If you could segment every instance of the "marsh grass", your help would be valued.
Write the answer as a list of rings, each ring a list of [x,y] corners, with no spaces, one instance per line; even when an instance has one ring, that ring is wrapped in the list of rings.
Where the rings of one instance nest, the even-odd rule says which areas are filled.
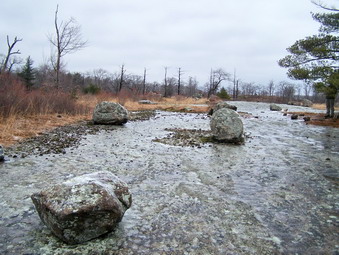
[[[163,98],[156,94],[151,94],[143,96],[134,96],[129,98],[127,93],[117,96],[111,93],[101,92],[96,95],[86,94],[81,94],[75,99],[69,94],[62,91],[57,91],[52,89],[27,91],[21,82],[14,77],[5,77],[1,76],[0,81],[0,145],[8,146],[22,139],[38,135],[53,128],[70,124],[84,120],[91,120],[93,109],[99,102],[106,101],[116,102],[121,104],[131,111],[154,110],[177,111],[187,111],[189,107],[192,112],[206,112],[208,107],[206,99],[197,99],[181,97]],[[145,99],[151,100],[155,104],[139,104],[138,100]]]

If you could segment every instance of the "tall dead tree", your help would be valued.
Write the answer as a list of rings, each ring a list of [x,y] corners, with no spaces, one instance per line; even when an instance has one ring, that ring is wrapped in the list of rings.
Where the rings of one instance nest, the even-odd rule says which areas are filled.
[[[181,68],[178,68],[178,85],[177,94],[180,95],[181,91],[181,76],[183,73],[181,70]]]
[[[87,42],[82,39],[81,30],[81,26],[77,24],[76,20],[74,18],[70,18],[67,22],[62,21],[58,24],[58,4],[55,13],[54,23],[55,29],[55,35],[49,35],[48,38],[50,42],[55,48],[56,52],[51,58],[52,62],[55,72],[55,84],[57,89],[59,87],[60,77],[61,61],[62,57],[68,54],[73,53],[85,47]]]
[[[168,92],[167,89],[168,91],[167,76],[167,71],[168,67],[164,67],[165,71],[164,84],[164,97],[167,97],[168,96]]]
[[[11,58],[14,54],[15,55],[21,54],[20,50],[13,51],[13,50],[15,46],[18,42],[22,41],[22,39],[18,39],[16,36],[11,44],[10,42],[8,34],[7,36],[7,44],[8,48],[7,53],[0,67],[0,73],[3,73],[7,71],[11,71],[12,68],[14,64],[17,64],[18,62],[15,58],[11,60]]]
[[[144,69],[143,84],[143,95],[145,95],[146,91],[146,73],[147,71],[145,67]]]
[[[125,74],[124,63],[121,67],[121,71],[119,83],[118,92],[119,94],[122,89],[124,81],[124,76]]]

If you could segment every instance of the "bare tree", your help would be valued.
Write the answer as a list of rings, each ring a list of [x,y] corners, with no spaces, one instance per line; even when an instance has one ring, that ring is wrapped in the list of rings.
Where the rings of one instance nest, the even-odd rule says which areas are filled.
[[[188,82],[188,84],[186,90],[186,95],[190,97],[192,97],[196,94],[198,85],[198,83],[196,79],[197,78],[194,78],[190,76]]]
[[[230,80],[230,74],[224,71],[224,70],[220,68],[216,70],[212,70],[211,68],[209,87],[208,85],[208,98],[212,95],[216,93],[222,81],[229,80]]]
[[[147,72],[146,68],[144,68],[143,82],[143,86],[142,93],[144,96],[146,92],[146,76]]]
[[[121,67],[120,82],[119,80],[118,94],[122,89],[124,81],[124,76],[125,74],[124,63]]]
[[[164,67],[165,72],[164,81],[164,97],[167,97],[168,95],[168,93],[167,88],[168,88],[167,81],[168,83],[167,78],[167,73],[168,67]]]
[[[20,61],[16,58],[12,58],[13,55],[16,55],[21,54],[20,50],[14,51],[13,50],[15,46],[18,42],[22,41],[22,39],[17,39],[19,38],[15,37],[12,43],[10,43],[8,34],[7,37],[7,44],[8,48],[6,56],[4,58],[3,63],[1,63],[0,69],[0,73],[2,73],[8,71],[10,72],[14,64],[18,64]]]
[[[307,81],[305,81],[304,84],[304,90],[306,98],[308,99],[312,90],[313,84],[311,82]]]
[[[56,49],[55,59],[52,57],[52,62],[55,72],[56,77],[55,82],[57,89],[59,86],[60,73],[61,65],[61,58],[66,55],[78,51],[86,46],[87,42],[82,39],[81,31],[81,27],[77,23],[75,19],[71,17],[67,22],[62,21],[58,24],[58,4],[55,13],[55,18],[54,22],[55,30],[55,35],[47,36],[50,42]]]
[[[273,80],[271,80],[268,85],[268,92],[269,96],[273,96],[274,95],[275,85]]]
[[[181,91],[181,77],[183,73],[181,69],[182,68],[178,68],[178,87],[177,94],[180,95]]]

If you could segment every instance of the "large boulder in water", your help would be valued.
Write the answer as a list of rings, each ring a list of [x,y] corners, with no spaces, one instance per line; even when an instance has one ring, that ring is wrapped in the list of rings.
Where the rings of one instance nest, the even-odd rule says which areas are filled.
[[[243,124],[238,114],[233,110],[226,108],[222,108],[217,111],[212,115],[210,125],[214,139],[220,142],[233,143],[240,144],[244,142],[243,131]]]
[[[0,162],[4,161],[4,151],[2,145],[0,145]]]
[[[302,106],[307,107],[312,107],[313,103],[313,102],[307,99],[303,99],[302,102]]]
[[[62,240],[70,244],[82,243],[114,230],[117,224],[121,221],[126,210],[131,206],[132,198],[126,183],[122,181],[111,172],[103,171],[79,176],[34,194],[31,197],[41,219],[54,234]]]
[[[281,107],[275,104],[270,104],[270,110],[273,111],[280,111],[283,109]]]
[[[211,115],[218,110],[224,108],[231,109],[235,111],[237,111],[237,107],[233,105],[228,104],[226,101],[222,101],[222,102],[217,103],[214,107],[209,110],[208,115]]]
[[[129,116],[128,112],[124,107],[117,103],[104,101],[98,104],[97,104],[94,110],[93,115],[93,120],[94,124],[115,125],[121,125],[127,122],[128,120],[128,116]]]

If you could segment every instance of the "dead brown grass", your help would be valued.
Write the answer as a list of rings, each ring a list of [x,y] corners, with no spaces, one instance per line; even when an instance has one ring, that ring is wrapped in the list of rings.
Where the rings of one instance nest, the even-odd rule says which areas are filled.
[[[306,112],[288,112],[288,114],[295,114],[299,116],[300,116],[300,118],[306,117],[310,117],[310,121],[305,121],[306,125],[310,125],[325,126],[330,127],[339,128],[339,120],[337,119],[325,118],[325,113]]]
[[[313,103],[312,108],[319,110],[326,110],[326,105],[324,104],[314,104]],[[339,111],[339,107],[335,107],[336,112],[338,109]]]
[[[88,120],[91,118],[90,114],[68,115],[46,114],[47,115],[24,116],[12,116],[4,120],[2,119],[0,123],[0,144],[5,146],[9,146],[25,138],[36,136],[46,131],[51,130],[57,127],[75,123],[82,120]]]
[[[95,105],[102,101],[109,101],[122,103],[129,111],[148,110],[186,111],[190,108],[192,112],[207,112],[208,108],[206,99],[198,99],[179,97],[154,100],[154,104],[140,104],[136,101],[131,99],[124,99],[123,102],[119,99],[110,94],[104,93],[97,95],[82,95],[77,99],[77,104],[81,106],[85,106],[87,110],[86,113],[82,112],[70,115],[66,114],[45,113],[37,114],[30,114],[26,115],[13,113],[5,118],[0,118],[0,145],[9,146],[25,138],[36,136],[42,133],[57,127],[72,124],[84,120],[90,120]]]

